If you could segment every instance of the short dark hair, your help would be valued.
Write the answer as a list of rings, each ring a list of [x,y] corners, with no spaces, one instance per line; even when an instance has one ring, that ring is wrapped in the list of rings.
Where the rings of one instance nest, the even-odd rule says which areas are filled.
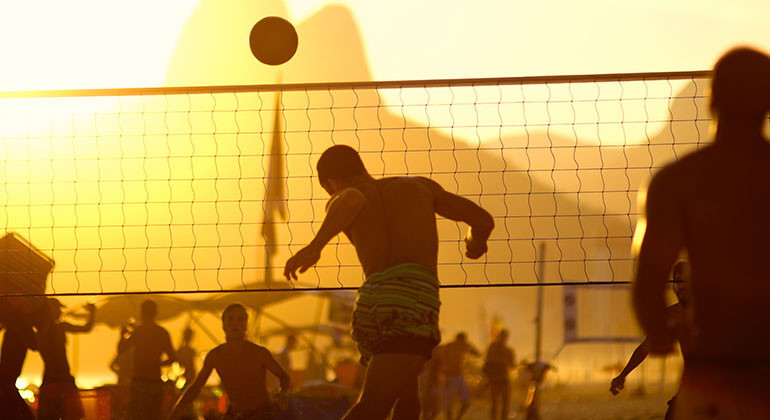
[[[316,167],[320,183],[326,182],[329,178],[340,179],[344,179],[349,177],[368,174],[359,154],[356,150],[349,146],[345,145],[336,145],[330,147],[323,152],[317,163]]]
[[[751,117],[762,117],[770,108],[770,57],[756,50],[745,47],[741,47],[730,50],[719,59],[715,65],[711,88],[711,109],[718,117],[727,114],[732,116]]]
[[[141,309],[141,316],[153,319],[157,316],[157,303],[152,300],[146,300],[142,302]]]
[[[238,303],[234,303],[227,306],[222,313],[222,321],[224,322],[225,317],[228,312],[239,309],[244,311],[245,313],[246,311],[245,307],[242,304]]]

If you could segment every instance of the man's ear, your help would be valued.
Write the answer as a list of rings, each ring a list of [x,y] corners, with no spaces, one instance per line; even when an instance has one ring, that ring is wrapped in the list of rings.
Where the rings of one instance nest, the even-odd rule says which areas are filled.
[[[334,193],[338,192],[345,188],[345,185],[341,180],[333,178],[328,178],[326,181],[327,186],[329,187],[331,192]]]

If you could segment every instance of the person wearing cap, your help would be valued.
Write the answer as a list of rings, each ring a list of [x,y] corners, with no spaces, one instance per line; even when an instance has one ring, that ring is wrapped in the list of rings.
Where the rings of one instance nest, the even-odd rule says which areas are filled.
[[[92,330],[96,307],[92,304],[85,305],[89,313],[86,323],[82,325],[74,325],[60,320],[63,306],[56,298],[47,298],[47,314],[37,328],[37,341],[39,352],[44,364],[43,378],[38,397],[38,420],[60,419],[67,420],[78,420],[83,418],[84,414],[79,394],[74,378],[71,374],[66,352],[66,333],[86,333]]]

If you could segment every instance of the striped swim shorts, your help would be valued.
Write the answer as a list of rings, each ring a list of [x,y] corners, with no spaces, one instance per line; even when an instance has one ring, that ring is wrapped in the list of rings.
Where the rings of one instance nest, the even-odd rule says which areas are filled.
[[[432,351],[440,341],[440,333],[438,327],[439,309],[440,305],[438,280],[434,273],[419,264],[408,263],[394,266],[380,272],[369,275],[359,290],[352,319],[352,339],[357,342],[361,357],[361,363],[366,364],[374,354],[418,354],[430,359]]]

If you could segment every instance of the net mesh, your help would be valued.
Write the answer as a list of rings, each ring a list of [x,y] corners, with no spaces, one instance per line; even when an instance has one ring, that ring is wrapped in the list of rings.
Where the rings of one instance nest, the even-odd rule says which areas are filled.
[[[478,261],[463,257],[466,227],[440,218],[439,279],[443,287],[548,284],[589,284],[629,282],[632,272],[631,240],[637,215],[637,191],[656,169],[708,142],[710,118],[707,100],[707,72],[658,75],[628,75],[342,84],[7,93],[0,95],[0,146],[2,173],[0,225],[7,232],[15,232],[56,262],[46,290],[52,294],[238,291],[297,287],[310,289],[355,288],[364,280],[351,243],[341,237],[329,243],[318,265],[293,286],[279,278],[284,261],[312,238],[322,222],[327,196],[314,177],[314,166],[322,151],[333,144],[347,144],[357,149],[373,176],[428,176],[449,190],[477,202],[493,214],[496,224],[487,255]]]

